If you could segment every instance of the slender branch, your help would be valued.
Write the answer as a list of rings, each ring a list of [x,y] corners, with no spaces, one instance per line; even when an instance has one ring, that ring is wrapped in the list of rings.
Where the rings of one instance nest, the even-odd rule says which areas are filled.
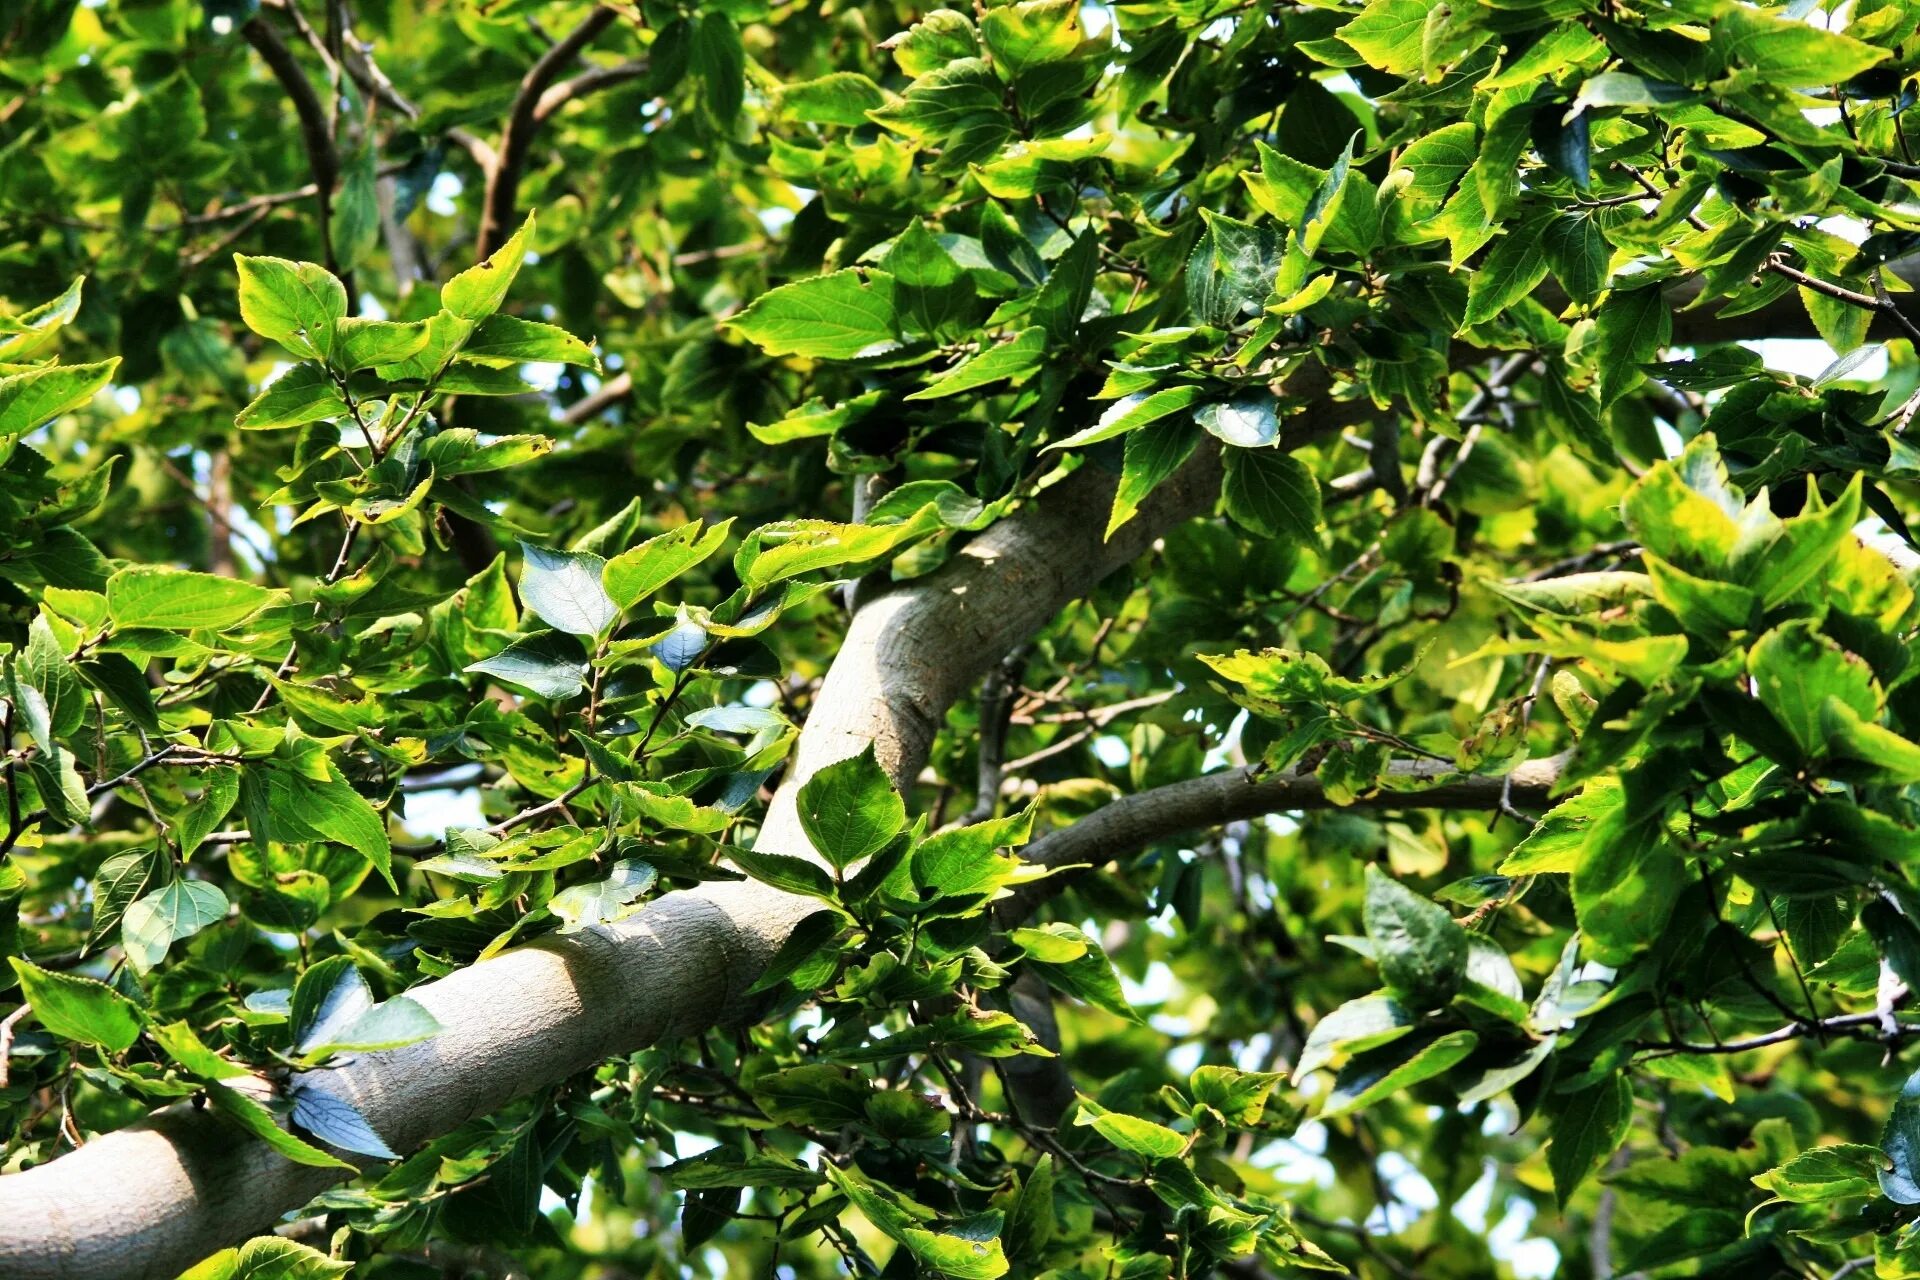
[[[541,94],[534,109],[533,119],[536,124],[542,123],[571,101],[632,80],[645,77],[651,69],[647,60],[632,60],[620,64],[594,67],[578,75],[554,85]]]
[[[1328,796],[1318,777],[1291,772],[1263,777],[1252,767],[1241,767],[1155,788],[1120,799],[1025,846],[1024,859],[1049,869],[1083,865],[1101,866],[1176,834],[1277,813],[1342,807]],[[1445,809],[1498,809],[1503,801],[1537,806],[1546,804],[1563,769],[1563,756],[1523,763],[1507,775],[1463,775],[1449,763],[1423,759],[1394,761],[1385,776],[1389,786],[1343,807],[1398,810]],[[1000,905],[1002,921],[1022,919],[1065,884],[1058,875],[1022,886]]]
[[[340,274],[330,232],[332,192],[340,169],[330,118],[306,74],[277,32],[258,14],[242,25],[243,34],[278,80],[292,104],[299,121],[319,203],[318,220],[324,255],[329,269]]]
[[[497,249],[516,220],[517,191],[541,118],[539,111],[542,97],[568,64],[617,18],[613,9],[598,8],[563,38],[555,42],[522,79],[500,139],[495,161],[488,171],[476,247],[477,256],[483,260]]]
[[[1675,1040],[1638,1042],[1634,1047],[1652,1057],[1682,1055],[1725,1055],[1742,1053],[1801,1038],[1837,1033],[1894,1044],[1920,1035],[1920,1023],[1904,1022],[1883,1023],[1881,1013],[1876,1012],[1836,1015],[1821,1019],[1803,1019],[1767,1033],[1737,1040],[1716,1040],[1710,1043]]]

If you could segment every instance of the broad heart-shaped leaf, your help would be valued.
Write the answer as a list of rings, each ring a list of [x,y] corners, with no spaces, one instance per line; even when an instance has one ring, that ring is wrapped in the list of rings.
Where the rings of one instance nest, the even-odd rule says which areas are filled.
[[[118,571],[108,580],[106,593],[109,612],[117,628],[150,628],[168,630],[220,629],[243,622],[282,594],[247,581],[217,575],[138,564]]]
[[[164,958],[173,943],[191,936],[224,918],[230,904],[219,886],[203,881],[176,880],[128,905],[121,921],[121,941],[130,964],[138,973],[148,973]]]
[[[343,373],[404,362],[419,354],[428,344],[432,331],[429,321],[418,321],[409,323],[348,317],[335,322],[335,348],[331,363]]]
[[[336,1261],[324,1253],[302,1244],[271,1235],[252,1240],[241,1246],[220,1251],[181,1275],[180,1280],[324,1280],[345,1275],[354,1265],[348,1261]]]
[[[1347,1002],[1320,1019],[1310,1033],[1295,1065],[1293,1078],[1296,1084],[1313,1071],[1332,1062],[1338,1052],[1359,1052],[1385,1044],[1410,1032],[1416,1024],[1415,1015],[1386,992],[1376,992]]]
[[[1590,1087],[1568,1097],[1553,1118],[1547,1156],[1557,1200],[1563,1207],[1583,1180],[1615,1150],[1626,1135],[1632,1120],[1633,1090],[1625,1072],[1619,1072]]]
[[[341,282],[318,264],[235,254],[235,262],[239,280],[239,305],[243,321],[255,332],[302,357],[327,360],[333,354],[335,325],[348,314],[347,296]]]
[[[1016,930],[1016,940],[1030,945],[1027,963],[1051,986],[1130,1022],[1144,1022],[1127,1000],[1117,974],[1104,950],[1096,940],[1070,925],[1055,922],[1034,930]],[[1043,935],[1049,943],[1066,943],[1078,947],[1078,954],[1055,960],[1035,953],[1034,946],[1040,944]]]
[[[87,402],[111,380],[120,363],[117,358],[103,362],[88,364],[54,365],[0,377],[0,442],[34,431],[52,419]]]
[[[497,311],[525,258],[535,218],[530,212],[525,222],[508,240],[485,261],[456,275],[443,286],[441,292],[441,305],[455,317],[471,322],[481,322]]]
[[[1367,932],[1374,945],[1374,957],[1387,984],[1418,1009],[1438,1008],[1454,996],[1464,975],[1468,953],[1468,936],[1446,909],[1418,895],[1370,864],[1367,869],[1364,914]]]
[[[763,293],[745,310],[725,324],[772,355],[796,355],[827,359],[847,359],[888,349],[897,343],[898,325],[895,310],[893,277],[887,272],[849,269],[794,282]]]
[[[673,674],[678,675],[693,667],[707,647],[710,638],[706,628],[687,614],[683,607],[680,617],[673,629],[652,646],[652,653]]]
[[[339,1149],[370,1157],[392,1159],[399,1157],[352,1103],[332,1093],[308,1075],[297,1075],[290,1082],[288,1088],[292,1103],[291,1118],[296,1125],[321,1141]]]
[[[291,368],[265,387],[235,418],[235,425],[244,430],[262,430],[288,428],[346,416],[350,410],[333,379],[320,364],[304,362]]]
[[[1227,448],[1223,495],[1227,511],[1240,525],[1265,538],[1289,537],[1302,542],[1315,543],[1321,516],[1321,500],[1317,482],[1303,463],[1278,447],[1247,449]]]
[[[824,767],[802,786],[798,800],[799,819],[812,845],[832,866],[842,869],[881,850],[906,824],[905,805],[875,758],[872,743],[857,756]]]
[[[57,1038],[100,1046],[114,1053],[124,1052],[138,1039],[145,1019],[139,1007],[116,990],[94,979],[41,969],[17,957],[8,958],[21,986],[21,993],[43,1027]]]
[[[464,668],[469,672],[491,675],[527,690],[539,697],[558,700],[574,697],[586,689],[590,667],[578,640],[561,631],[541,631],[517,639],[499,652]]]
[[[1127,434],[1124,446],[1122,478],[1116,492],[1105,535],[1109,540],[1117,529],[1133,518],[1146,498],[1190,457],[1199,442],[1199,437],[1178,420],[1162,420]]]
[[[202,1081],[202,1088],[217,1113],[268,1144],[278,1153],[297,1163],[314,1167],[352,1170],[353,1166],[287,1131],[276,1122],[273,1115],[263,1103],[231,1086],[213,1081]]]
[[[1261,394],[1206,405],[1195,412],[1194,418],[1205,429],[1226,444],[1242,448],[1257,448],[1275,444],[1279,435],[1278,402],[1271,394]]]
[[[708,526],[695,521],[654,537],[607,560],[602,571],[602,583],[608,595],[619,608],[628,608],[705,560],[724,543],[731,530],[732,519]]]

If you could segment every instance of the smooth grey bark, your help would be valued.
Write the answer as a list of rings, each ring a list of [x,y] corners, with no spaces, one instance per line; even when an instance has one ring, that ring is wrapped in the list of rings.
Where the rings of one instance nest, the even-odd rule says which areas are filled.
[[[410,1048],[364,1055],[307,1079],[354,1104],[391,1146],[402,1151],[607,1058],[752,1013],[745,991],[812,902],[753,883],[724,883],[668,895],[628,920],[563,937],[551,936],[408,991],[442,1023],[442,1033]],[[873,744],[879,760],[903,789],[919,771],[947,707],[994,662],[1098,581],[1143,553],[1165,528],[1211,508],[1218,489],[1218,457],[1209,443],[1107,543],[1101,537],[1116,478],[1087,464],[967,544],[938,572],[877,595],[861,608],[824,682],[756,847],[807,854],[795,811],[797,787],[817,770]],[[206,1112],[181,1103],[31,1171],[0,1177],[0,1275],[12,1280],[167,1280],[219,1248],[259,1234],[335,1181],[340,1173],[295,1165]],[[1314,435],[1336,430],[1361,408],[1329,404],[1306,424]]]

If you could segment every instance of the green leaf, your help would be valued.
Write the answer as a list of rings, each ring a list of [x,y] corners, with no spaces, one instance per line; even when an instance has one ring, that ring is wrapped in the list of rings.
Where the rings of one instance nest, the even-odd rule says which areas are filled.
[[[116,628],[149,628],[169,630],[222,629],[245,621],[282,594],[240,579],[149,565],[135,565],[118,571],[107,582],[106,593],[109,612]]]
[[[1642,366],[1657,360],[1670,339],[1672,315],[1659,285],[1611,294],[1598,308],[1593,319],[1593,343],[1603,405],[1610,405],[1644,380]]]
[[[369,138],[342,167],[341,181],[333,196],[329,235],[333,256],[342,271],[350,273],[362,264],[378,245],[380,237],[379,203],[376,188],[376,152]]]
[[[1131,432],[1126,436],[1121,480],[1116,492],[1104,538],[1110,539],[1115,531],[1134,517],[1147,497],[1191,456],[1200,439],[1179,420],[1162,420]]]
[[[1829,742],[1827,701],[1834,698],[1861,720],[1870,721],[1878,716],[1879,704],[1872,673],[1866,662],[1819,632],[1810,620],[1798,619],[1771,630],[1754,642],[1748,656],[1748,667],[1759,699],[1792,737],[1808,760],[1823,757]]]
[[[1223,500],[1230,516],[1245,528],[1265,538],[1289,538],[1309,544],[1317,542],[1321,511],[1320,489],[1311,472],[1293,455],[1278,448],[1226,450]]]
[[[1444,1074],[1471,1055],[1478,1043],[1478,1036],[1472,1031],[1456,1031],[1438,1035],[1414,1036],[1394,1040],[1381,1047],[1356,1053],[1340,1071],[1319,1115],[1325,1119],[1363,1109],[1383,1099],[1403,1092],[1418,1083]]]
[[[85,404],[112,379],[121,362],[117,358],[93,364],[54,365],[0,377],[0,446],[13,437],[31,432],[60,415]]]
[[[34,1015],[49,1033],[61,1039],[99,1046],[113,1053],[125,1052],[139,1038],[145,1019],[138,1006],[111,987],[90,978],[43,970],[17,957],[9,957],[26,1002],[33,1006]]]
[[[620,610],[601,583],[607,562],[596,554],[545,549],[522,541],[524,561],[519,587],[522,604],[557,630],[585,637],[600,637],[618,618]]]
[[[1373,66],[1396,75],[1408,76],[1422,71],[1424,66],[1423,45],[1429,10],[1421,0],[1371,0],[1359,14],[1339,30],[1339,38],[1355,50]]]
[[[1206,228],[1188,261],[1185,293],[1195,323],[1228,329],[1261,314],[1268,297],[1273,293],[1284,245],[1283,237],[1270,227],[1252,225],[1211,211],[1205,215]],[[1329,210],[1322,221],[1330,221],[1335,214]]]
[[[170,883],[129,904],[121,920],[121,942],[131,966],[139,973],[148,973],[162,961],[173,943],[188,938],[225,918],[230,903],[219,887],[207,882],[180,879]]]
[[[281,1127],[262,1103],[230,1086],[216,1082],[204,1082],[203,1088],[215,1112],[266,1143],[281,1155],[296,1163],[312,1167],[353,1170],[353,1166],[308,1143]]]
[[[560,327],[497,313],[487,317],[460,348],[460,360],[501,367],[530,362],[557,363],[599,369],[599,360],[589,345]]]
[[[1077,0],[1019,0],[1019,2],[988,10],[982,17],[979,31],[996,65],[1013,77],[1047,63],[1060,61],[1074,53],[1084,38]]]
[[[497,311],[524,261],[535,222],[535,215],[530,213],[521,227],[485,261],[454,276],[441,288],[441,302],[445,310],[461,320],[477,323],[485,320]],[[434,344],[430,341],[427,349],[432,350]]]
[[[730,847],[725,850],[726,857],[754,879],[788,892],[819,898],[830,902],[837,901],[837,887],[826,871],[815,863],[793,856]]]
[[[169,859],[156,848],[127,850],[110,856],[102,862],[92,882],[92,916],[84,952],[92,952],[116,930],[128,906],[146,895],[172,875],[172,865]]]
[[[1140,428],[1179,412],[1204,398],[1207,389],[1197,385],[1182,384],[1146,392],[1136,392],[1118,399],[1105,410],[1095,424],[1050,445],[1049,449],[1075,448],[1099,442]]]
[[[883,525],[850,525],[821,520],[789,520],[763,526],[749,534],[736,552],[734,564],[743,584],[752,590],[817,569],[860,564],[882,557],[901,545],[943,526],[937,505],[929,502],[907,521]]]
[[[1315,1024],[1295,1064],[1293,1078],[1296,1084],[1316,1069],[1331,1063],[1340,1052],[1354,1053],[1387,1044],[1411,1031],[1416,1023],[1415,1014],[1383,992],[1348,1001],[1323,1017]]]
[[[1889,51],[1811,24],[1805,18],[1735,6],[1722,10],[1712,25],[1713,52],[1730,66],[1750,69],[1765,81],[1786,88],[1842,84],[1890,57]]]
[[[844,917],[834,910],[818,910],[802,919],[794,928],[747,992],[749,996],[773,989],[790,980],[797,992],[811,991],[830,980],[839,963],[841,954],[838,942],[842,932]]]
[[[1118,1148],[1149,1159],[1161,1159],[1179,1157],[1186,1150],[1186,1139],[1181,1133],[1160,1124],[1137,1117],[1107,1110],[1082,1095],[1075,1121],[1076,1125],[1090,1126]]]
[[[706,104],[714,118],[723,124],[730,123],[738,114],[744,100],[745,82],[745,53],[739,31],[731,17],[720,11],[711,11],[702,15],[694,29],[690,53],[690,68],[701,78]]]
[[[276,834],[281,839],[327,840],[342,845],[364,857],[392,888],[391,847],[383,817],[326,761],[324,778],[312,776],[307,769],[276,768],[267,773],[267,792]]]
[[[907,400],[924,400],[946,397],[1004,380],[1021,380],[1040,368],[1047,350],[1047,334],[1043,328],[1036,326],[1018,331],[1007,341],[990,344],[965,359],[921,389],[906,396]]]
[[[876,759],[871,743],[858,755],[820,768],[801,788],[798,800],[798,817],[813,847],[834,867],[842,870],[884,848],[906,825],[905,805]]]
[[[344,1275],[352,1269],[352,1262],[334,1260],[324,1253],[293,1241],[265,1235],[240,1247],[222,1250],[181,1275],[180,1280],[323,1280]]]
[[[609,559],[602,570],[602,583],[607,594],[619,609],[629,608],[705,560],[724,543],[730,532],[732,521],[728,519],[709,526],[695,521],[648,540]]]
[[[868,75],[846,71],[837,71],[813,79],[785,85],[779,90],[776,107],[786,117],[804,122],[856,128],[868,125],[867,112],[885,106],[889,96]]]
[[[1576,1189],[1624,1140],[1632,1121],[1633,1095],[1627,1073],[1621,1072],[1568,1097],[1553,1117],[1547,1157],[1557,1200],[1564,1207]]]
[[[334,351],[330,363],[343,372],[348,372],[404,363],[424,351],[432,336],[432,324],[428,321],[405,323],[348,317],[336,322]]]
[[[1471,277],[1463,327],[1471,327],[1493,319],[1533,292],[1547,276],[1548,262],[1544,241],[1551,223],[1543,218],[1514,226],[1496,242],[1484,261]]]
[[[1884,1174],[1882,1150],[1869,1145],[1840,1143],[1816,1148],[1801,1153],[1782,1165],[1752,1178],[1752,1182],[1777,1198],[1792,1203],[1823,1203],[1835,1200],[1873,1196],[1879,1189]]]
[[[1468,936],[1446,909],[1423,898],[1369,864],[1366,875],[1365,921],[1367,932],[1374,945],[1374,957],[1387,984],[1416,1009],[1432,1009],[1445,1004],[1457,992],[1467,966]]]
[[[612,865],[606,878],[566,888],[549,899],[548,909],[562,920],[561,933],[571,933],[621,918],[657,880],[657,873],[649,863],[635,859],[622,859]]]
[[[333,355],[335,325],[349,313],[345,288],[337,278],[317,264],[235,254],[239,284],[239,305],[243,320],[253,331],[304,358],[326,360]]]
[[[890,349],[898,343],[893,277],[885,272],[848,269],[799,281],[763,293],[745,310],[725,324],[772,355],[798,355],[826,359],[849,359]]]
[[[591,668],[578,641],[564,632],[542,631],[519,638],[494,655],[464,667],[466,672],[492,675],[545,699],[562,700],[577,696],[585,690]]]
[[[322,366],[308,361],[293,367],[265,387],[235,418],[235,425],[245,430],[263,430],[287,428],[348,416],[349,408],[333,379]]]
[[[1258,448],[1276,444],[1279,434],[1278,402],[1270,395],[1257,395],[1205,405],[1194,414],[1195,420],[1210,433],[1226,444],[1240,448]]]

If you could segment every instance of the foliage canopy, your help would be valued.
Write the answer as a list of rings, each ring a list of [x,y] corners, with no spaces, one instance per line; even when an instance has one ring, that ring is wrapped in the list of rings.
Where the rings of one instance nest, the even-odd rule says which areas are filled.
[[[1055,1277],[1656,1275],[1920,1276],[1920,1020],[1920,664],[1915,664],[1920,168],[1913,155],[1920,5],[1597,0],[1021,3],[916,11],[877,2],[446,0],[9,0],[0,16],[0,791],[0,1274],[47,1275],[11,1202],[162,1106],[330,1180],[282,1235],[239,1239],[191,1196],[152,1206],[161,1234],[97,1274],[227,1277],[432,1274]],[[531,1052],[454,1124],[375,1121],[354,1072],[461,1072],[434,1052],[500,955],[531,945],[584,962],[686,919],[682,903],[754,900],[788,914],[694,982],[712,1006],[580,1064]],[[60,1208],[109,1240],[145,1175],[130,1166]],[[1023,608],[1046,624],[979,652]],[[993,540],[1043,514],[1053,542]],[[899,633],[840,642],[890,609]],[[612,999],[582,979],[580,1022]]]

